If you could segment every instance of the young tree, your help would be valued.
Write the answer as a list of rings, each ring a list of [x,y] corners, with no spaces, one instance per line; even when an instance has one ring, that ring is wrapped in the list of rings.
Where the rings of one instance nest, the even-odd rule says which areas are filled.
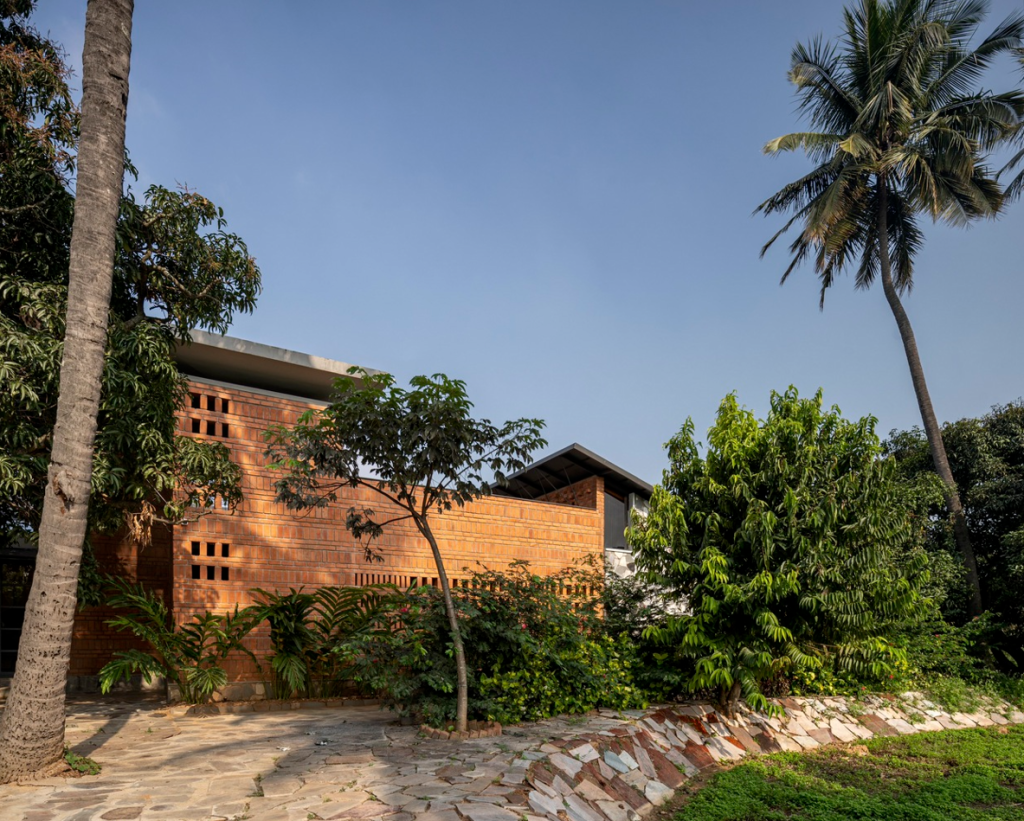
[[[130,59],[133,0],[90,0],[87,11],[83,55],[83,101],[75,216],[70,249],[68,306],[56,424],[41,522],[37,568],[26,608],[20,659],[0,725],[0,782],[47,770],[62,759],[65,726],[64,699],[80,559],[86,534],[94,439],[97,427],[124,162],[124,141]]]
[[[917,218],[920,213],[957,225],[1000,213],[1004,192],[985,164],[985,151],[1014,135],[1024,110],[1024,92],[993,93],[978,89],[978,80],[996,56],[1021,47],[1024,17],[1015,13],[973,49],[968,45],[985,15],[987,3],[952,0],[864,0],[844,12],[845,30],[839,49],[818,41],[795,48],[789,75],[800,97],[800,108],[819,131],[788,134],[766,144],[766,154],[803,149],[818,166],[762,203],[756,210],[763,213],[791,212],[793,216],[765,246],[761,254],[797,222],[803,228],[789,248],[794,256],[781,281],[803,260],[812,257],[821,283],[821,298],[847,266],[857,260],[856,287],[867,288],[879,277],[902,340],[934,465],[946,488],[946,501],[972,592],[972,613],[979,614],[983,606],[975,559],[961,501],[950,467],[911,324],[900,297],[913,287],[913,260],[923,241]]]
[[[541,438],[542,420],[522,418],[497,427],[487,420],[473,420],[464,382],[441,375],[413,377],[408,391],[397,386],[389,374],[372,375],[353,367],[352,378],[338,378],[333,402],[325,409],[304,414],[294,429],[275,427],[268,431],[268,454],[274,467],[288,471],[276,484],[278,500],[295,510],[324,507],[337,500],[343,488],[366,488],[378,496],[385,507],[382,513],[361,505],[349,508],[345,525],[357,539],[367,538],[367,559],[377,555],[371,543],[389,525],[410,519],[431,548],[445,605],[457,671],[456,729],[466,730],[468,703],[467,673],[463,642],[440,547],[431,527],[431,517],[488,494],[491,485],[482,478],[485,471],[492,473],[494,483],[502,486],[508,473],[524,468],[531,453],[547,443]]]
[[[916,614],[921,603],[918,588],[926,557],[914,545],[914,531],[895,485],[894,461],[880,459],[881,449],[871,416],[852,423],[842,418],[837,407],[823,412],[821,391],[812,399],[801,399],[793,387],[783,394],[773,393],[768,418],[761,423],[730,394],[721,404],[702,459],[690,419],[667,445],[670,463],[661,486],[656,487],[646,516],[635,519],[629,535],[640,571],[670,594],[687,600],[690,613],[668,616],[666,626],[648,629],[653,637],[671,648],[689,672],[690,690],[717,689],[724,711],[742,695],[753,708],[766,708],[762,685],[795,670],[829,664],[843,670],[880,677],[899,653],[886,639],[895,624]]]

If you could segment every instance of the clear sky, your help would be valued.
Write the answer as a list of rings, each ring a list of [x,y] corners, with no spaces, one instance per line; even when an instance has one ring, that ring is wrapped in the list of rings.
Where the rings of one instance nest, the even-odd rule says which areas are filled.
[[[763,416],[770,391],[794,384],[805,394],[821,388],[849,416],[876,415],[881,433],[920,422],[902,346],[880,288],[856,292],[849,278],[833,288],[821,313],[814,271],[802,268],[780,289],[785,246],[759,261],[758,250],[780,223],[751,215],[757,204],[810,167],[804,157],[767,158],[760,151],[766,140],[800,128],[786,71],[795,42],[838,35],[842,3],[835,0],[692,2],[601,0],[259,2],[236,0],[136,2],[127,144],[145,185],[186,183],[224,207],[230,228],[245,237],[263,272],[264,290],[256,312],[235,322],[232,335],[393,372],[403,382],[415,374],[442,372],[465,380],[479,413],[495,421],[529,415],[546,419],[550,452],[576,441],[653,483],[665,465],[662,445],[689,415],[703,434],[726,392]],[[953,420],[1024,395],[1022,201],[1000,219],[966,231],[929,225],[912,295],[906,299],[939,418]],[[42,0],[34,19],[80,62],[85,0]],[[1021,6],[1021,0],[994,0],[988,28]],[[1021,81],[1008,64],[988,82],[999,89]]]

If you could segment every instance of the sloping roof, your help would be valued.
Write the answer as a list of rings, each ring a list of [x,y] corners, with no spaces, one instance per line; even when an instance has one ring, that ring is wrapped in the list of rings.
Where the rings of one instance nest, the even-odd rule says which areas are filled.
[[[606,489],[625,497],[632,492],[649,499],[653,491],[652,485],[640,479],[577,443],[575,443],[533,463],[508,477],[509,483],[507,487],[493,489],[496,495],[504,495],[533,499],[563,488],[593,476],[601,476],[604,480]]]
[[[216,382],[295,396],[327,402],[333,392],[333,380],[340,376],[347,376],[350,364],[228,336],[195,330],[191,332],[192,344],[179,344],[174,353],[180,371],[187,375]],[[380,372],[367,368],[367,373],[374,374]]]

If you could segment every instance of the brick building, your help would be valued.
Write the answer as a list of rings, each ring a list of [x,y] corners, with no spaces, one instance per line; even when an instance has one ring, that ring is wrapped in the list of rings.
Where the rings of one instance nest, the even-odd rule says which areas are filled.
[[[207,610],[218,612],[251,603],[250,590],[369,584],[378,582],[436,584],[436,572],[429,548],[410,522],[391,525],[377,542],[384,562],[367,564],[363,548],[344,528],[347,508],[364,501],[380,512],[383,503],[364,489],[352,489],[332,507],[297,514],[274,500],[274,472],[266,467],[264,432],[272,424],[294,425],[301,412],[326,405],[335,377],[346,375],[349,365],[229,337],[196,333],[193,345],[178,349],[179,368],[190,378],[190,397],[178,420],[181,434],[223,441],[242,470],[244,500],[236,511],[224,510],[220,500],[194,524],[162,529],[144,548],[123,537],[96,540],[96,555],[102,567],[137,579],[162,593],[178,623]],[[500,570],[516,559],[526,559],[539,574],[551,573],[589,555],[603,564],[606,550],[624,549],[622,537],[627,506],[650,496],[651,487],[576,444],[537,462],[512,477],[508,489],[437,517],[434,526],[450,578],[459,579],[480,565]],[[87,685],[116,649],[132,646],[132,638],[111,630],[105,623],[112,611],[102,607],[87,609],[76,618],[70,676]],[[251,678],[254,672],[244,656],[229,670],[234,680]],[[266,633],[255,636],[257,655],[270,650]],[[7,636],[5,648],[10,667],[13,634]],[[22,570],[31,557],[20,556]],[[8,594],[7,608],[17,607]]]

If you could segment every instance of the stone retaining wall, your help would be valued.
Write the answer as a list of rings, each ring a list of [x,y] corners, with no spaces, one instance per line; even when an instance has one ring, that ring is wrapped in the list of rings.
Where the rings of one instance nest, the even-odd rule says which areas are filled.
[[[629,713],[629,724],[542,745],[539,751],[523,754],[533,760],[526,771],[524,790],[529,807],[528,820],[573,821],[634,821],[673,796],[675,789],[702,770],[762,753],[806,750],[838,742],[853,742],[878,736],[907,735],[923,731],[1024,723],[1024,714],[1005,702],[993,701],[974,713],[947,713],[914,692],[898,697],[868,696],[858,703],[839,698],[785,698],[776,702],[783,710],[777,718],[740,708],[734,718],[726,719],[706,705],[673,706]]]

